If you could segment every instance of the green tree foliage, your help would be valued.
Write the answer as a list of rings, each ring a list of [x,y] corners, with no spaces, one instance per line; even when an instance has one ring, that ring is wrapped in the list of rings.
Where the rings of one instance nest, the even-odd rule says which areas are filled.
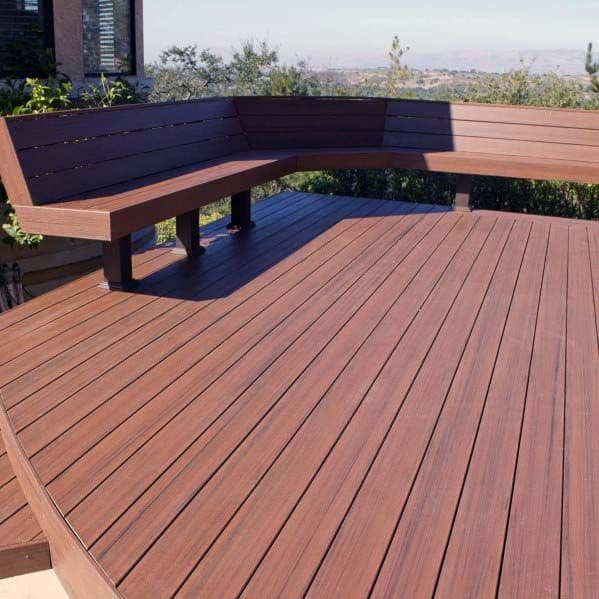
[[[301,61],[296,66],[281,66],[278,51],[264,42],[249,41],[243,42],[240,47],[234,50],[229,61],[207,49],[199,50],[196,45],[181,47],[173,46],[161,54],[159,61],[148,67],[148,74],[153,80],[153,90],[150,97],[151,101],[189,100],[195,98],[226,95],[318,95],[321,90],[321,84],[317,77],[311,73],[306,63]]]
[[[591,88],[595,93],[599,93],[599,62],[595,62],[593,52],[593,47],[592,43],[589,43],[587,51],[586,62],[585,66],[586,70],[589,75]]]
[[[532,74],[531,69],[532,65],[522,62],[520,69],[515,69],[503,74],[487,77],[468,87],[460,98],[469,101],[518,105],[525,105],[567,108],[591,108],[583,84],[577,80],[560,77],[558,73]]]
[[[386,85],[385,88],[386,95],[390,97],[400,97],[405,91],[405,82],[410,78],[410,69],[403,62],[404,55],[409,52],[410,48],[402,45],[399,36],[395,35],[392,41],[391,49],[389,53],[389,65]]]
[[[181,47],[173,46],[161,53],[158,62],[147,67],[147,75],[153,79],[153,90],[149,100],[159,101],[187,100],[204,96],[211,96],[219,94],[229,83],[229,73],[222,57],[218,56],[210,50],[199,50],[195,44]]]
[[[278,51],[268,46],[266,42],[255,42],[250,40],[243,43],[240,48],[234,51],[232,59],[227,68],[230,77],[231,91],[238,95],[254,95],[264,93],[269,87],[272,74],[279,62]]]
[[[320,95],[320,84],[317,78],[309,72],[308,65],[304,62],[300,62],[297,66],[285,67],[275,67],[272,71],[269,79],[264,89],[266,94],[276,96],[307,96]]]

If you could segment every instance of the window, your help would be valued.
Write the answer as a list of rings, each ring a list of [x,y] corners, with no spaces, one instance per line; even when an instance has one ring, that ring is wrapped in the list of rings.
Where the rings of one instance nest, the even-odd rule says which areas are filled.
[[[51,0],[0,0],[0,78],[12,77],[17,78],[29,76],[46,76],[52,64],[53,48],[52,6]]]
[[[85,75],[114,74],[134,74],[134,38],[133,21],[134,9],[132,0],[83,0],[83,33],[84,67]]]

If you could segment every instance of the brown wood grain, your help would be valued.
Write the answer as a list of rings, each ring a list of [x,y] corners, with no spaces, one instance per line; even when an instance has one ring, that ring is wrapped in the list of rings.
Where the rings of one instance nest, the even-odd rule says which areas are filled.
[[[414,484],[402,513],[373,592],[377,597],[393,593],[400,589],[407,594],[415,596],[432,596],[476,433],[511,301],[530,231],[530,223],[514,223],[510,236],[500,258],[479,312],[463,353],[433,434]],[[434,398],[437,394],[436,375],[428,375],[436,378],[428,384],[428,393]],[[457,358],[445,356],[437,359],[440,364],[450,363]],[[426,381],[426,372],[420,372],[419,381]],[[422,390],[422,382],[420,388],[414,387],[412,394]],[[434,364],[431,354],[426,363]]]
[[[500,568],[514,475],[532,351],[536,326],[539,301],[546,258],[549,226],[534,223],[532,230],[487,397],[485,410],[469,467],[439,580],[436,594],[441,597],[454,597],[460,595],[488,597],[495,594]]]
[[[568,277],[568,256],[569,232],[567,227],[557,225],[552,227],[549,240],[547,260],[541,293],[536,334],[530,368],[526,405],[502,567],[499,590],[499,597],[559,596],[560,577],[561,527],[565,400],[566,325]]]
[[[567,408],[565,429],[563,523],[561,555],[562,562],[561,577],[561,595],[568,598],[579,597],[592,597],[596,594],[599,582],[599,482],[598,478],[599,440],[596,433],[599,419],[599,331],[590,325],[588,315],[598,308],[592,299],[593,283],[597,276],[596,231],[593,235],[595,241],[589,246],[589,231],[578,229],[571,231],[569,249],[566,367],[566,404]],[[591,273],[591,264],[596,267]],[[590,256],[591,247],[594,255]]]
[[[599,160],[599,119],[590,111],[367,98],[289,97],[241,97],[67,112],[3,119],[0,143],[4,176],[26,231],[112,241],[161,220],[186,213],[210,202],[297,171],[333,168],[410,168],[443,172],[599,183],[596,165]]]
[[[593,596],[596,576],[595,392],[599,376],[598,287],[599,233],[598,224],[496,212],[448,213],[437,207],[348,198],[287,194],[255,207],[258,226],[243,238],[224,233],[224,220],[208,229],[206,256],[189,263],[161,249],[135,257],[135,270],[145,275],[138,292],[127,299],[95,290],[95,276],[71,283],[59,293],[30,303],[0,326],[7,339],[18,340],[21,326],[23,346],[11,342],[0,379],[11,439],[16,442],[19,485],[14,482],[4,448],[0,443],[0,533],[21,544],[40,539],[40,530],[24,499],[44,517],[51,553],[66,588],[75,596],[277,596],[496,596]],[[360,149],[332,152],[360,157]]]

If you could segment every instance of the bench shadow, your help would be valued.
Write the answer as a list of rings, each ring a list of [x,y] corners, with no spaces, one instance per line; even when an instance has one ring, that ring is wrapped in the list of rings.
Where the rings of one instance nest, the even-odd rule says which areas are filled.
[[[398,215],[401,211],[398,202],[391,200],[366,200],[377,204],[376,213],[363,216],[339,215],[330,212],[319,219],[318,213],[327,211],[327,202],[322,200],[317,212],[293,221],[291,225],[287,226],[283,215],[280,222],[271,222],[261,231],[261,218],[256,218],[257,227],[241,234],[230,234],[225,228],[226,219],[221,219],[222,227],[214,234],[201,241],[207,250],[202,256],[192,257],[173,255],[173,262],[141,279],[133,294],[165,297],[195,302],[225,298],[246,286],[283,261],[299,252],[309,244],[345,221],[357,218],[361,220],[372,220],[391,215]],[[430,210],[413,204],[412,214],[425,213]],[[327,252],[327,246],[325,242],[313,252]],[[357,198],[347,198],[347,202],[358,202]],[[166,247],[175,247],[171,241]],[[264,285],[269,284],[270,280],[265,279]],[[343,229],[339,228],[340,235]]]

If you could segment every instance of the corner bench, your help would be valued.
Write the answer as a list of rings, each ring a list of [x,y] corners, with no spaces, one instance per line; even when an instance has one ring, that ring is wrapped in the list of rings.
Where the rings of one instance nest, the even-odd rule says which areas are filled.
[[[134,283],[131,265],[131,234],[144,227],[176,216],[177,250],[190,256],[201,254],[198,223],[199,207],[231,195],[232,229],[241,232],[251,228],[251,188],[297,171],[344,168],[409,168],[458,174],[455,210],[469,210],[472,174],[599,183],[599,113],[588,111],[370,98],[278,97],[234,97],[63,112],[0,119],[0,174],[25,231],[104,241],[104,275],[109,289],[129,289]]]

